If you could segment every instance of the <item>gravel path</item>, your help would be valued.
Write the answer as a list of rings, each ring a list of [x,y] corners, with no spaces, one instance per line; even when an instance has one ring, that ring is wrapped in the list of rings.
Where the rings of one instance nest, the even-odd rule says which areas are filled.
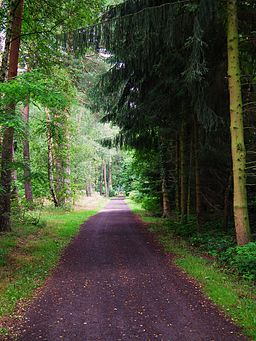
[[[56,341],[60,340],[71,341],[91,341],[104,340],[109,341],[128,340],[132,341],[139,340],[190,341],[209,340],[248,340],[239,334],[239,328],[235,326],[229,321],[206,299],[202,296],[199,289],[174,265],[170,264],[169,257],[165,256],[162,251],[153,241],[151,236],[139,221],[131,212],[122,199],[114,199],[100,213],[90,219],[82,226],[81,231],[65,251],[57,268],[47,282],[41,293],[30,306],[20,330],[18,341]]]

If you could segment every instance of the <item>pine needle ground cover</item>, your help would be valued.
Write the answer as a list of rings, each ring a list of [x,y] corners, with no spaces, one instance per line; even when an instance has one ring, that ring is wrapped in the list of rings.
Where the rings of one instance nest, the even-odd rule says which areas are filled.
[[[94,209],[69,212],[59,209],[55,209],[43,212],[40,223],[36,225],[31,223],[21,226],[17,226],[13,228],[12,232],[7,233],[0,236],[0,319],[13,313],[18,303],[22,304],[27,299],[33,296],[35,289],[39,288],[44,282],[49,273],[56,265],[60,257],[62,251],[74,236],[79,232],[80,226],[83,223],[91,216],[97,213],[104,203],[102,202]],[[7,333],[7,329],[0,325],[0,335]]]
[[[143,221],[149,224],[149,230],[156,235],[158,240],[163,246],[167,253],[171,253],[176,255],[175,262],[178,266],[190,276],[200,283],[202,292],[208,297],[237,324],[242,327],[246,335],[256,340],[256,291],[253,282],[241,280],[235,275],[227,273],[216,264],[211,257],[209,260],[204,254],[199,254],[198,251],[191,247],[183,239],[179,238],[169,229],[165,219],[154,217],[148,212],[141,207],[141,205],[129,199],[127,202],[134,213],[140,216]]]

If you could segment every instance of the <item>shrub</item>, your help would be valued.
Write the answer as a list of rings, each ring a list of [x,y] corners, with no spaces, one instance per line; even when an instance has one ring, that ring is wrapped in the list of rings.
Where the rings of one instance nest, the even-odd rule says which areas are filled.
[[[159,202],[159,197],[155,196],[144,196],[142,200],[141,199],[141,204],[143,208],[147,211],[152,212],[154,212],[154,216],[161,216],[162,212]]]
[[[241,275],[245,278],[251,280],[256,280],[256,242],[252,242],[242,246],[238,246],[229,248],[219,257],[221,261],[229,267],[237,271]]]

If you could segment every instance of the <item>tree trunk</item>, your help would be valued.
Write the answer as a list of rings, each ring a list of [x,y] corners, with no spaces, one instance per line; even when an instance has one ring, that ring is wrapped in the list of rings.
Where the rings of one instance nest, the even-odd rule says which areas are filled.
[[[50,126],[51,122],[50,114],[47,108],[46,111],[46,117],[47,131],[47,135],[48,155],[48,177],[50,192],[52,199],[54,203],[55,207],[59,207],[59,205],[57,197],[55,192],[54,181],[54,170],[53,172],[54,167],[53,162],[52,145],[52,141],[51,130]]]
[[[244,142],[243,117],[242,108],[242,101],[240,75],[238,39],[237,5],[237,0],[227,0],[227,13],[228,17],[227,34],[228,62],[228,76],[229,84],[230,106],[230,118],[231,144],[233,168],[233,179],[234,195],[233,199],[234,209],[234,216],[237,241],[238,245],[243,245],[251,241],[247,202],[246,179],[245,171],[246,153]]]
[[[187,192],[187,209],[186,214],[188,218],[190,214],[191,204],[191,181],[192,177],[193,161],[193,135],[191,134],[189,135],[190,141],[190,152],[189,156],[188,173],[187,177],[188,181]]]
[[[180,211],[180,153],[179,138],[178,133],[176,139],[175,164],[176,162],[175,169],[175,174],[176,172],[175,181],[175,203],[177,218],[179,217]]]
[[[11,200],[16,200],[17,205],[18,204],[19,196],[17,184],[17,170],[13,168],[11,178],[12,176],[11,185]],[[13,158],[12,162],[14,163],[15,162],[15,158],[16,144],[14,140],[12,147],[12,152]]]
[[[171,214],[170,203],[169,199],[168,190],[166,185],[166,181],[163,177],[162,182],[162,194],[163,212],[163,218],[170,218]]]
[[[103,174],[103,170],[101,166],[100,169],[100,195],[104,194],[103,193],[103,180],[102,182]]]
[[[195,178],[195,189],[196,209],[196,214],[197,230],[199,233],[202,229],[203,222],[202,219],[202,214],[201,193],[201,179],[199,161],[199,145],[198,124],[197,119],[195,116],[194,121],[194,158]]]
[[[30,205],[33,201],[32,186],[31,179],[30,158],[29,134],[29,105],[28,101],[23,110],[23,117],[25,124],[25,138],[23,141],[23,149],[24,169],[24,182],[25,196],[26,200]]]
[[[170,163],[169,146],[169,142],[166,137],[162,135],[159,140],[159,151],[160,159],[161,181],[162,203],[162,216],[168,219],[171,215],[170,203],[169,198],[169,185],[168,181],[169,179]]]
[[[112,166],[111,159],[108,163],[108,185],[109,195],[112,191]]]
[[[105,197],[108,197],[109,195],[107,180],[107,175],[106,162],[103,160],[102,166],[103,170],[104,188],[105,186]]]
[[[187,209],[188,187],[187,166],[186,143],[186,135],[185,123],[183,122],[181,127],[180,136],[180,194],[181,214],[181,222],[186,222],[187,220],[187,214],[186,216]]]
[[[5,128],[3,136],[2,154],[1,165],[1,186],[0,209],[0,231],[6,231],[10,230],[11,199],[11,193],[12,173],[11,164],[13,160],[13,149],[14,127]],[[23,0],[16,0],[11,4],[13,13],[14,14],[10,16],[13,18],[11,34],[12,40],[10,46],[9,58],[8,79],[9,81],[17,76],[20,45],[20,37],[22,20],[23,8]],[[15,115],[15,103],[9,107],[10,115]]]
[[[2,82],[6,80],[7,73],[8,69],[8,60],[10,47],[12,36],[12,29],[14,22],[14,16],[15,12],[13,9],[15,1],[13,1],[10,5],[9,13],[8,17],[8,21],[5,36],[5,40],[4,47],[2,55],[0,73],[0,82]]]

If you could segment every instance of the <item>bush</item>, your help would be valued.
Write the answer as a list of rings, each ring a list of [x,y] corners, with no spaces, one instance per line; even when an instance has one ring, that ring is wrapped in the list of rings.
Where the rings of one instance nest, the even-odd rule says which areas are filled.
[[[238,246],[227,249],[223,254],[219,257],[221,261],[229,267],[236,271],[245,278],[251,280],[256,281],[256,242],[252,242],[242,246]]]
[[[143,208],[147,211],[155,213],[154,214],[154,216],[161,216],[162,212],[159,202],[159,197],[155,196],[144,196],[142,200],[141,199],[141,204]]]
[[[143,197],[142,193],[138,192],[140,191],[134,190],[129,193],[129,197],[130,199],[135,201],[137,203],[141,202],[141,201]]]
[[[193,246],[198,247],[201,249],[199,250],[205,251],[212,256],[217,257],[218,257],[220,253],[224,252],[229,248],[234,246],[235,244],[235,240],[233,236],[229,235],[225,235],[209,233],[205,233],[201,234],[198,234],[190,238],[190,242]]]

